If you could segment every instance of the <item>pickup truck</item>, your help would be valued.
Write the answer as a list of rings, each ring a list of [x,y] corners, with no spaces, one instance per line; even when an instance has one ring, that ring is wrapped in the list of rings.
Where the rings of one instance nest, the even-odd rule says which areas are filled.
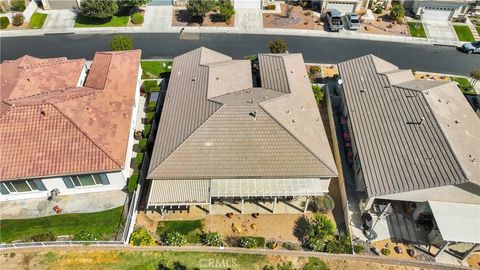
[[[327,11],[327,22],[329,27],[331,31],[338,31],[344,28],[343,21],[341,14],[338,10],[334,9],[331,9]]]

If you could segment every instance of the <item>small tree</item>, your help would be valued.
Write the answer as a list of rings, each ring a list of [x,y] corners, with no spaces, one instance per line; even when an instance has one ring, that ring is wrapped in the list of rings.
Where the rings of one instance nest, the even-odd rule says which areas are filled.
[[[118,0],[118,5],[122,7],[129,8],[137,7],[137,8],[141,6],[145,5],[151,1],[149,0],[120,0],[119,2]]]
[[[470,75],[472,78],[470,82],[470,83],[472,86],[476,84],[476,82],[480,80],[480,69],[474,69],[470,74]]]
[[[10,6],[11,10],[15,11],[22,12],[26,9],[25,0],[12,0]]]
[[[235,10],[233,6],[230,2],[231,1],[226,1],[222,2],[219,9],[220,11],[220,15],[223,21],[224,21],[228,24],[231,17],[235,14]]]
[[[326,215],[320,214],[316,214],[311,220],[309,225],[307,245],[314,251],[318,251],[320,252],[324,251],[326,245],[328,241],[332,238],[335,231],[335,228],[333,224]]]
[[[282,39],[278,39],[271,41],[269,44],[269,49],[271,53],[286,53],[288,49],[288,44]]]
[[[314,198],[314,208],[315,212],[319,212],[325,214],[333,210],[335,205],[335,204],[332,198],[327,194],[328,195],[325,195],[317,197]]]
[[[155,245],[155,241],[153,237],[143,228],[141,228],[138,230],[133,232],[130,238],[130,245],[139,246],[151,246]]]
[[[201,237],[201,239],[202,243],[208,246],[223,246],[222,235],[218,232],[207,232],[209,233],[204,233]]]
[[[390,16],[394,21],[398,23],[402,23],[405,15],[405,11],[402,5],[400,4],[394,4],[390,12]]]
[[[18,13],[13,16],[12,24],[15,26],[19,26],[23,25],[24,21],[24,15],[22,13]]]
[[[9,19],[7,18],[9,17],[0,17],[0,29],[4,29],[7,28],[10,23]]]
[[[314,93],[314,95],[317,105],[320,105],[324,99],[325,95],[325,93],[323,89],[318,85],[312,85],[312,90]]]
[[[131,37],[124,35],[117,35],[112,38],[110,45],[111,50],[116,51],[126,50],[130,50],[133,49],[134,45],[133,40]]]
[[[207,13],[211,10],[212,10],[216,3],[212,0],[189,0],[187,4],[187,12],[192,16],[200,18],[203,23],[203,19]]]
[[[116,1],[112,0],[86,0],[81,2],[80,11],[81,15],[86,17],[90,17],[102,19],[110,18],[118,12],[118,6]]]

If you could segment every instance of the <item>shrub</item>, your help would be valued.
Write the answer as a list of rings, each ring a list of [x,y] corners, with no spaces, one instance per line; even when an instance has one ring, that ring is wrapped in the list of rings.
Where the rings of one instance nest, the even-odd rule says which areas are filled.
[[[100,240],[100,236],[98,234],[92,233],[85,231],[80,231],[80,232],[75,234],[73,238],[74,241],[96,241]]]
[[[379,6],[377,6],[374,10],[373,12],[376,14],[381,14],[383,12],[383,8]]]
[[[144,154],[142,153],[137,153],[137,157],[136,155],[135,160],[137,167],[138,168],[140,169],[141,168],[144,156]]]
[[[270,249],[274,249],[277,248],[278,244],[278,243],[274,241],[270,241],[266,243],[266,247]]]
[[[329,220],[327,216],[323,214],[317,213],[310,221],[308,233],[308,239],[307,243],[311,250],[322,252],[325,248],[325,246],[330,238],[334,234],[335,230],[333,223]]]
[[[321,89],[319,85],[312,85],[312,91],[314,92],[314,96],[318,106],[319,105],[320,105],[324,99],[325,95],[325,93],[323,89]]]
[[[295,243],[284,242],[282,245],[282,246],[284,249],[293,250],[301,250],[301,248],[299,244]]]
[[[147,104],[147,108],[149,112],[157,111],[156,110],[157,102],[153,101],[154,102],[150,102]]]
[[[151,246],[155,245],[155,241],[153,237],[143,228],[139,228],[141,229],[135,231],[131,234],[130,241],[130,245],[137,246]]]
[[[154,88],[157,88],[158,86],[157,81],[155,80],[145,80],[143,84],[143,89],[145,93],[152,92],[150,91]]]
[[[400,4],[394,4],[390,12],[390,16],[394,21],[399,23],[403,22],[403,19],[405,15],[405,11],[402,5]]]
[[[382,254],[386,256],[390,255],[391,252],[390,249],[384,248],[382,248],[381,251]]]
[[[310,257],[309,259],[308,257],[308,262],[303,266],[302,270],[328,270],[328,268],[325,263],[318,258],[314,257]]]
[[[269,51],[272,53],[286,53],[288,49],[288,45],[284,40],[280,39],[275,39],[277,40],[270,41],[269,46]]]
[[[286,263],[285,262],[280,264],[277,264],[276,267],[277,270],[294,270],[295,268],[293,267],[293,263],[290,261]]]
[[[179,246],[184,245],[187,241],[186,236],[177,232],[166,232],[164,236],[164,243],[168,246]]]
[[[143,135],[144,138],[148,138],[150,134],[151,130],[151,126],[152,125],[148,124],[144,126]]]
[[[209,246],[223,246],[222,235],[218,232],[210,232],[202,234],[201,238],[201,242],[206,245]]]
[[[355,253],[355,254],[359,254],[363,252],[365,250],[364,246],[360,245],[355,245],[354,244],[353,249]]]
[[[135,7],[139,7],[148,3],[151,0],[119,0],[118,3],[121,7],[130,8]]]
[[[214,5],[215,7],[215,2],[211,0],[189,0],[187,4],[187,12],[192,16],[201,18],[201,19],[203,23],[203,18],[206,14],[208,12],[213,9]]]
[[[83,16],[103,19],[110,18],[118,12],[118,8],[117,1],[111,0],[86,0],[81,2],[80,7],[80,12]]]
[[[220,15],[221,19],[229,24],[229,21],[234,14],[235,14],[235,10],[233,6],[230,2],[231,1],[226,1],[222,2],[219,9],[220,11]]]
[[[11,10],[15,11],[22,12],[26,9],[25,0],[12,0],[10,6]]]
[[[274,4],[267,4],[269,5],[265,6],[265,9],[268,10],[275,10],[276,9],[276,5]]]
[[[56,240],[56,235],[52,232],[48,231],[35,235],[34,234],[31,238],[32,241],[37,242],[54,241]]]
[[[24,21],[24,17],[22,13],[18,13],[13,16],[12,24],[15,26],[19,26],[23,25]]]
[[[144,16],[142,14],[138,13],[134,13],[131,17],[131,19],[132,23],[137,25],[138,24],[143,24],[144,20]]]
[[[147,114],[146,112],[146,117],[147,123],[151,124],[152,123],[154,118],[155,118],[155,112],[148,112]]]
[[[1,17],[0,20],[0,29],[4,29],[7,28],[10,23],[9,19],[6,17]]]
[[[333,210],[335,206],[334,200],[327,194],[328,195],[325,195],[317,197],[314,198],[313,203],[315,212],[319,212],[325,214]]]
[[[136,189],[138,184],[138,179],[139,175],[138,171],[135,170],[133,174],[132,175],[128,180],[128,184],[127,186],[129,193],[133,193]]]
[[[248,236],[245,236],[240,238],[240,246],[246,248],[255,248],[259,247],[259,242],[258,244],[257,238]]]
[[[110,45],[111,50],[116,51],[128,50],[132,50],[134,47],[133,39],[131,37],[124,35],[117,35],[112,38]]]
[[[143,152],[146,150],[147,143],[148,145],[148,139],[146,138],[144,138],[140,140],[138,144],[139,149],[142,153]]]
[[[309,73],[313,75],[315,75],[319,73],[321,69],[320,68],[319,66],[310,66],[309,69]]]

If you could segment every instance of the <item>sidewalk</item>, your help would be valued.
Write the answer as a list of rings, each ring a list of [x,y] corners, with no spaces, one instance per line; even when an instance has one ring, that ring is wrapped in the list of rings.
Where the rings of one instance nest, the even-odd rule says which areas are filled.
[[[367,40],[416,44],[454,46],[460,46],[463,42],[448,40],[426,39],[422,38],[399,36],[371,34],[345,30],[337,33],[315,30],[283,29],[263,28],[263,24],[262,13],[258,10],[246,10],[237,10],[236,15],[236,23],[235,27],[186,27],[183,32],[188,33],[218,33],[241,34],[274,35],[297,36],[305,36],[348,39]],[[142,27],[110,27],[88,28],[73,28],[72,18],[65,13],[56,16],[64,16],[67,22],[63,22],[60,18],[48,18],[46,23],[44,29],[34,30],[13,30],[0,32],[2,37],[29,36],[52,34],[88,34],[111,33],[180,33],[182,27],[171,26],[172,18],[173,15],[171,6],[147,6],[145,14],[145,21]]]

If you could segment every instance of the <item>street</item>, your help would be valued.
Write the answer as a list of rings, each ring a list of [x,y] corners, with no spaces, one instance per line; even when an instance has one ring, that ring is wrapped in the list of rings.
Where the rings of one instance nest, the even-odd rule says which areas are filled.
[[[316,37],[290,36],[282,36],[289,46],[289,52],[293,53],[298,52],[303,54],[305,62],[326,63],[335,63],[368,54],[374,54],[403,68],[450,74],[468,75],[475,68],[480,68],[480,55],[469,55],[458,52],[455,48],[438,46],[362,40]],[[229,34],[201,34],[200,40],[179,40],[178,34],[166,33],[139,33],[130,35],[134,38],[135,47],[143,50],[143,59],[171,58],[195,48],[202,46],[230,55],[235,58],[242,58],[247,55],[263,52],[268,52],[268,42],[279,37],[268,35]],[[1,38],[1,60],[18,58],[26,54],[38,57],[55,57],[82,58],[91,59],[96,51],[108,50],[112,34],[76,35],[50,35]]]

